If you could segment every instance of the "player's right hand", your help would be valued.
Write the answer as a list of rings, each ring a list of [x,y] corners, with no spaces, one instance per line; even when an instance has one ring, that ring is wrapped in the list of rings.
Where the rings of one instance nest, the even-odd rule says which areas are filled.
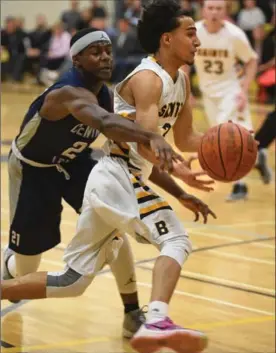
[[[183,162],[184,160],[182,156],[175,152],[171,146],[161,135],[157,134],[153,134],[153,136],[150,142],[150,146],[155,156],[155,157],[159,162],[159,168],[163,171],[167,171],[170,173],[174,172],[173,171],[174,165],[177,162]]]
[[[193,172],[191,169],[191,162],[197,158],[193,157],[195,156],[191,157],[186,161],[184,159],[182,162],[178,161],[173,163],[173,171],[172,175],[183,181],[183,182],[192,187],[203,191],[209,192],[215,190],[210,185],[214,184],[214,180],[211,179],[207,180],[198,179],[198,177],[205,175],[207,175],[207,173],[203,171],[199,171]]]

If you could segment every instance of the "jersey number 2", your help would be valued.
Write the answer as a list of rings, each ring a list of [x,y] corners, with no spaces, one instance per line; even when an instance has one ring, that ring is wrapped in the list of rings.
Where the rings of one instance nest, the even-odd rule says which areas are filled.
[[[71,147],[65,150],[62,154],[62,156],[64,156],[72,160],[73,159],[75,158],[77,154],[82,152],[88,145],[88,143],[79,141],[80,142],[75,142],[73,145],[73,147]]]
[[[166,123],[162,126],[163,131],[164,129],[163,136],[164,138],[170,130],[172,126],[170,125],[172,124]]]
[[[223,62],[219,60],[213,61],[209,60],[205,60],[204,63],[204,71],[208,73],[214,73],[219,75],[223,73],[224,72],[223,63]]]

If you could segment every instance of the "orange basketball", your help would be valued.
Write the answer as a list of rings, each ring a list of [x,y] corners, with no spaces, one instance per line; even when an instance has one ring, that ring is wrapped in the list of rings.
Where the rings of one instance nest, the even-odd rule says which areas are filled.
[[[201,145],[198,152],[199,160],[201,166],[207,173],[210,177],[218,181],[225,182],[229,182],[238,180],[245,176],[254,167],[257,155],[257,145],[253,137],[249,131],[241,126],[232,122],[227,122],[211,128],[206,132],[202,139]]]

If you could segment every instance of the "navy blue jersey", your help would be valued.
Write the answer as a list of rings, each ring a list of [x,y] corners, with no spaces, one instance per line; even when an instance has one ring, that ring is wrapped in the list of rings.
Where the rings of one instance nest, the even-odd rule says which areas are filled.
[[[77,69],[72,68],[63,75],[60,80],[51,86],[34,101],[29,108],[25,116],[18,135],[16,138],[16,144],[23,157],[36,162],[46,164],[58,164],[67,163],[74,159],[81,153],[85,152],[89,146],[98,136],[99,132],[91,127],[83,124],[71,114],[57,121],[50,121],[40,116],[39,112],[48,93],[55,89],[57,89],[67,85],[75,87],[81,87],[85,88],[81,74]],[[111,113],[113,111],[111,96],[107,86],[103,85],[97,97],[100,106]]]

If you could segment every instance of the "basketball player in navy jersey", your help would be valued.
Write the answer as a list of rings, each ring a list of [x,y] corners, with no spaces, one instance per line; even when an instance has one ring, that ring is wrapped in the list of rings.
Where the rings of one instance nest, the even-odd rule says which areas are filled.
[[[9,246],[4,255],[3,278],[9,279],[36,271],[40,263],[42,253],[56,246],[60,241],[60,224],[62,209],[62,198],[79,213],[81,208],[86,181],[91,170],[97,162],[91,158],[91,150],[89,146],[101,132],[107,137],[119,141],[131,141],[149,145],[161,161],[163,168],[171,169],[172,159],[179,158],[161,136],[147,131],[130,121],[112,113],[113,109],[110,93],[104,82],[110,78],[112,69],[112,50],[110,40],[106,33],[91,28],[77,33],[71,40],[71,54],[75,65],[60,80],[48,89],[32,103],[23,121],[18,135],[13,142],[9,160],[10,196],[10,212],[11,220]],[[139,309],[135,279],[122,289],[120,274],[123,267],[134,271],[133,261],[127,241],[121,250],[121,254],[111,267],[116,278],[125,308],[124,334],[130,338],[141,325],[141,313]],[[153,169],[151,180],[179,199],[183,205],[194,212],[197,218],[201,212],[206,223],[208,214],[213,214],[205,204],[196,198],[187,194],[165,173],[160,173],[157,167]],[[187,167],[187,174],[191,172]]]

